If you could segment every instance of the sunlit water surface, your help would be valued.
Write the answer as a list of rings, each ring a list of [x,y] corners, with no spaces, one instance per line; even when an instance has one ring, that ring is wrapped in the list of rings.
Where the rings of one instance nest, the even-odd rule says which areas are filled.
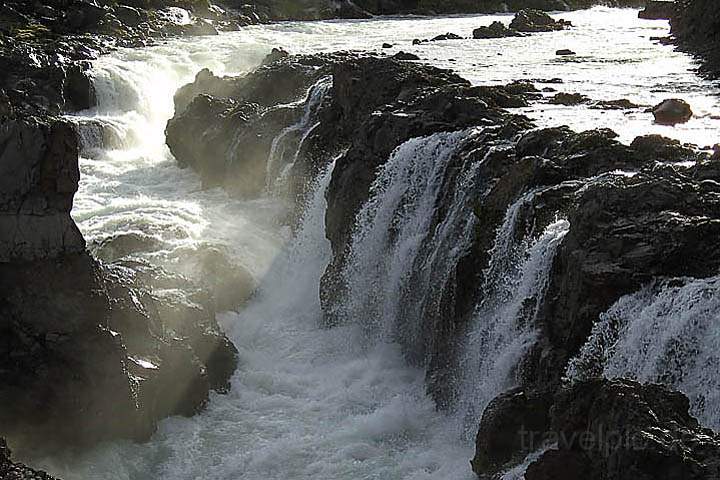
[[[281,199],[268,197],[250,201],[231,199],[220,189],[203,190],[195,173],[178,168],[164,144],[164,128],[173,111],[172,94],[205,66],[220,74],[243,73],[258,64],[271,48],[280,46],[295,54],[346,49],[392,53],[399,50],[416,53],[428,63],[453,69],[476,84],[497,84],[519,79],[563,79],[557,90],[582,93],[597,101],[624,98],[649,106],[671,96],[689,100],[698,116],[678,128],[653,125],[650,114],[638,110],[622,112],[538,104],[523,110],[541,125],[567,124],[578,130],[602,127],[614,128],[626,143],[639,134],[658,133],[702,146],[718,142],[719,88],[693,74],[693,60],[649,39],[668,34],[667,22],[638,20],[636,10],[597,9],[561,15],[575,24],[572,30],[509,39],[444,41],[412,46],[411,40],[451,32],[470,37],[473,29],[495,20],[510,21],[510,15],[291,23],[254,27],[214,37],[173,40],[152,48],[118,51],[97,61],[94,68],[100,107],[83,115],[112,126],[116,148],[85,151],[81,160],[82,178],[73,213],[88,241],[100,241],[117,233],[140,232],[162,240],[163,247],[143,256],[153,263],[180,268],[185,257],[208,246],[226,249],[234,262],[249,269],[260,286],[257,295],[243,312],[220,314],[219,319],[240,352],[240,364],[229,395],[214,395],[207,411],[191,419],[172,418],[164,421],[151,441],[141,445],[124,442],[107,443],[87,452],[31,461],[67,480],[226,479],[433,479],[454,480],[474,478],[468,466],[474,447],[457,429],[458,422],[438,412],[424,390],[424,371],[408,367],[395,344],[381,342],[370,350],[357,348],[355,326],[326,330],[319,329],[318,279],[331,254],[323,232],[325,175],[319,181],[302,228],[293,240],[281,222],[286,206]],[[574,57],[557,57],[555,50],[568,47],[579,54]],[[391,50],[381,49],[383,41],[397,45]]]

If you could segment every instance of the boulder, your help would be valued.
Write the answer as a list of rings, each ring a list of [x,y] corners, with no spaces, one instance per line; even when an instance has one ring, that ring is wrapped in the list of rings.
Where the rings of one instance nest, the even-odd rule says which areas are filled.
[[[476,439],[476,452],[471,464],[474,472],[490,476],[500,473],[512,462],[519,463],[528,454],[536,450],[550,430],[550,409],[553,403],[553,392],[540,392],[515,388],[496,397],[484,411]]]
[[[716,477],[720,463],[720,438],[712,431],[702,428],[689,413],[689,401],[685,396],[658,385],[644,385],[628,380],[614,380],[596,379],[562,387],[555,393],[511,390],[493,401],[483,417],[478,434],[476,456],[472,463],[473,469],[481,479],[497,478],[503,471],[522,462],[526,455],[544,448],[545,452],[528,466],[525,475],[526,480],[575,479],[580,478],[622,480],[640,479],[645,480],[686,478],[708,480]]]
[[[513,29],[508,28],[503,22],[495,21],[488,26],[482,26],[474,30],[473,31],[473,39],[489,39],[509,37],[517,37],[524,36],[523,34]]]
[[[556,51],[556,55],[559,56],[570,56],[575,55],[577,54],[573,51],[569,49],[561,49]]]
[[[555,104],[569,106],[573,106],[587,103],[591,100],[587,96],[577,93],[567,93],[561,92],[553,96],[549,101],[550,103]]]
[[[557,452],[548,452],[527,468],[526,480],[558,478],[558,466],[566,462],[571,470],[584,472],[589,479],[638,480],[671,480],[681,478],[703,480],[716,478],[720,469],[720,437],[710,430],[702,428],[689,413],[689,401],[684,395],[657,385],[643,385],[627,380],[594,380],[563,389],[557,396],[552,411],[553,436],[559,440]],[[570,472],[560,470],[563,478],[577,478],[567,476]]]
[[[508,28],[521,32],[526,32],[530,33],[539,32],[548,32],[562,30],[571,26],[571,23],[561,19],[556,21],[546,13],[540,10],[528,9],[523,9],[517,13],[511,22]]]
[[[663,125],[668,125],[672,126],[681,123],[686,123],[692,118],[693,114],[692,110],[689,104],[683,100],[679,99],[669,99],[664,101],[652,108],[652,112],[656,123]]]

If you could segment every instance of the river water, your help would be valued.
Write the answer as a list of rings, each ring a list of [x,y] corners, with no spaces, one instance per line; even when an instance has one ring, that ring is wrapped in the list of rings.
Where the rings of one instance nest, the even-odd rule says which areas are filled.
[[[95,62],[94,74],[99,106],[74,118],[79,122],[91,120],[106,125],[105,144],[99,147],[88,129],[81,165],[82,178],[72,214],[90,243],[121,233],[138,233],[155,238],[162,246],[138,255],[151,262],[182,271],[184,258],[206,248],[221,248],[253,275],[259,290],[243,311],[221,313],[218,319],[240,351],[240,364],[228,395],[213,395],[207,411],[193,418],[168,418],[148,444],[116,442],[60,457],[32,459],[32,463],[68,480],[231,479],[430,479],[457,480],[474,478],[469,466],[474,446],[460,420],[439,412],[425,392],[424,370],[409,366],[392,338],[376,337],[372,343],[357,340],[366,333],[355,323],[329,330],[319,328],[318,282],[331,253],[324,235],[325,190],[332,170],[319,177],[299,230],[293,237],[282,223],[288,205],[275,195],[253,200],[230,199],[221,189],[203,190],[193,171],[179,169],[164,144],[164,126],[173,113],[172,94],[205,66],[220,74],[238,74],[253,68],[275,46],[297,54],[348,49],[392,53],[400,49],[418,54],[425,62],[452,69],[477,84],[507,83],[514,80],[562,78],[565,83],[551,85],[560,91],[577,92],[598,100],[628,99],[649,106],[671,96],[688,100],[698,117],[677,128],[652,125],[651,115],[638,109],[628,112],[538,104],[522,110],[542,125],[568,124],[575,129],[613,127],[627,143],[639,134],[658,133],[702,146],[718,143],[720,89],[692,73],[693,60],[649,39],[668,34],[667,22],[638,20],[636,10],[595,9],[561,15],[576,26],[571,30],[511,39],[442,41],[413,46],[411,40],[451,32],[470,37],[473,29],[499,19],[509,23],[510,15],[428,18],[385,18],[368,21],[337,21],[256,26],[214,37],[171,40],[151,48],[118,51]],[[530,275],[517,280],[518,288],[540,288],[543,258],[520,258],[512,270]],[[568,228],[562,221],[526,250],[548,256]],[[477,351],[484,343],[470,339],[475,348],[469,360],[487,372],[499,371]],[[466,404],[483,397],[480,412],[493,393],[469,387]],[[556,57],[555,50],[568,47],[579,54],[573,58]],[[438,139],[425,139],[404,149],[416,152]],[[488,315],[500,324],[506,307],[499,306]],[[513,337],[513,325],[500,325],[498,335]],[[507,383],[484,381],[493,388],[504,389]],[[514,361],[504,352],[494,352],[505,363]],[[383,41],[397,45],[393,50],[382,50]]]

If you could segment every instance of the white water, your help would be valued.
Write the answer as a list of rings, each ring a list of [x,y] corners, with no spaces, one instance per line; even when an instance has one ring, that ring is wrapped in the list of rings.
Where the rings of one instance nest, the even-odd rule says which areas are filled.
[[[308,136],[319,125],[315,121],[315,116],[332,85],[332,77],[323,77],[311,87],[305,99],[301,99],[304,104],[303,114],[296,123],[285,128],[272,142],[267,165],[266,186],[270,191],[278,177],[278,172],[288,172],[295,163]],[[289,161],[287,158],[288,150],[291,154]],[[238,155],[236,147],[234,155]]]
[[[418,254],[431,233],[432,222],[453,153],[472,132],[461,131],[452,133],[439,133],[426,138],[413,139],[400,146],[383,166],[370,190],[370,199],[358,214],[347,266],[343,273],[347,291],[341,303],[341,317],[348,321],[359,318],[373,342],[383,339],[396,339],[408,345],[413,355],[421,348],[422,323],[423,315],[418,311],[407,321],[401,321],[407,309],[413,310],[414,305],[434,300],[428,289],[433,285],[442,288],[470,236],[469,228],[475,223],[464,199],[455,198],[453,205],[456,209],[447,216],[439,231],[451,228],[459,221],[463,222],[458,237],[451,238],[450,245],[442,241],[448,238],[433,238],[432,246],[443,251],[443,262],[439,268],[432,268],[437,252],[428,256],[426,265],[416,265]],[[461,195],[470,195],[473,174],[472,170],[457,192]],[[416,282],[412,272],[419,267],[426,275],[425,282]],[[413,299],[406,296],[407,290],[413,290]]]
[[[465,355],[460,364],[461,379],[459,397],[458,420],[462,422],[462,430],[468,439],[473,439],[483,411],[493,398],[518,384],[518,364],[536,340],[535,318],[546,289],[550,271],[556,250],[571,227],[566,220],[559,220],[548,226],[537,239],[516,233],[518,213],[532,201],[534,193],[530,192],[519,199],[508,209],[503,224],[498,228],[489,266],[486,271],[481,300],[467,333],[464,348]]]
[[[634,11],[599,9],[565,15],[578,26],[575,30],[518,39],[452,41],[412,46],[412,38],[426,38],[450,31],[469,36],[473,28],[507,16],[299,23],[253,27],[215,37],[171,40],[159,46],[140,50],[121,50],[97,61],[94,68],[100,106],[76,118],[105,124],[105,134],[88,129],[81,166],[82,178],[73,213],[88,241],[100,241],[118,233],[139,232],[161,241],[160,246],[138,255],[155,263],[184,271],[187,259],[211,246],[226,250],[232,263],[248,268],[261,288],[245,311],[221,314],[221,322],[240,351],[242,361],[229,396],[213,395],[208,411],[191,419],[167,419],[150,442],[139,446],[126,442],[100,445],[90,452],[32,462],[68,480],[227,479],[471,479],[472,443],[458,430],[458,421],[471,429],[484,404],[504,387],[512,385],[514,364],[533,337],[531,323],[516,323],[523,296],[543,293],[542,274],[567,225],[560,221],[529,245],[527,255],[494,258],[510,267],[511,277],[499,283],[502,294],[495,303],[481,305],[468,341],[471,353],[482,347],[500,355],[493,363],[471,355],[465,361],[472,373],[465,379],[467,407],[458,420],[439,414],[425,392],[424,369],[409,366],[395,340],[389,311],[372,311],[366,319],[329,330],[319,329],[318,279],[330,255],[323,234],[324,191],[329,172],[319,182],[301,230],[292,241],[281,223],[287,204],[272,195],[253,201],[231,200],[221,189],[201,190],[199,178],[189,170],[179,170],[164,144],[163,128],[173,112],[172,94],[205,66],[220,74],[243,72],[258,64],[272,47],[281,46],[294,53],[350,49],[377,50],[386,40],[437,65],[453,68],[477,84],[502,83],[521,78],[562,77],[567,83],[560,90],[577,91],[598,99],[626,98],[650,104],[669,96],[686,97],[700,114],[718,111],[717,89],[688,71],[693,64],[686,56],[647,41],[649,36],[666,34],[667,23],[636,20]],[[435,193],[434,168],[444,168],[443,149],[461,140],[461,133],[420,140],[401,147],[405,153],[424,152],[440,158],[436,165],[419,156],[415,160],[426,176],[403,174],[401,164],[391,178],[422,182],[414,187],[417,193],[402,200],[412,207],[399,225],[402,239],[377,278],[395,290],[407,275],[405,259],[421,257],[442,276],[460,253],[473,217],[464,217],[463,188],[455,192],[457,207],[433,234],[434,250],[418,246],[429,220],[419,206],[431,205]],[[625,141],[641,133],[661,133],[703,145],[714,143],[719,123],[704,116],[676,129],[651,125],[648,114],[625,114],[540,105],[527,110],[543,124],[569,123],[576,128],[607,126],[618,129]],[[556,48],[570,48],[581,53],[580,61],[555,58]],[[365,240],[382,233],[383,223],[368,217]],[[458,182],[476,182],[472,168],[467,167]],[[423,296],[437,293],[421,275]],[[306,134],[314,125],[310,121],[297,130]],[[401,338],[413,338],[412,332],[402,332]],[[396,196],[387,189],[384,201]],[[445,145],[433,151],[433,141]]]
[[[622,298],[604,314],[594,328],[591,336],[579,355],[569,366],[568,376],[572,379],[603,375],[609,378],[626,377],[642,382],[661,383],[672,386],[690,397],[692,413],[704,424],[716,430],[720,429],[720,336],[720,277],[701,280],[689,280],[652,283],[637,293]]]

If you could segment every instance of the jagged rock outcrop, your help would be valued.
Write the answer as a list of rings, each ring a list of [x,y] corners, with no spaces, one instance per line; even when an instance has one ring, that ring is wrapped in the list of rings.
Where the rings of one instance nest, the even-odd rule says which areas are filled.
[[[321,91],[316,92],[318,104],[312,107],[313,112],[305,112],[305,106],[292,103],[312,93],[311,86],[330,74],[335,64],[353,55],[347,54],[326,54],[328,55],[280,57],[274,62],[266,62],[247,76],[219,78],[208,71],[201,71],[193,83],[182,87],[175,96],[176,114],[168,123],[166,130],[167,144],[181,166],[190,166],[200,174],[206,186],[221,185],[230,193],[240,196],[255,196],[262,192],[283,166],[294,162],[294,150],[282,149],[276,152],[275,165],[267,166],[274,146],[273,142],[285,128],[297,123],[299,128],[287,133],[288,138],[304,134],[301,122],[303,117],[323,108]],[[184,135],[189,129],[199,133],[200,139]],[[297,148],[301,138],[296,138],[294,143]]]
[[[683,49],[699,56],[703,62],[702,71],[716,77],[720,74],[720,21],[720,3],[713,0],[677,0],[675,13],[671,20],[672,32],[678,43]]]
[[[637,479],[672,479],[683,478],[705,480],[716,478],[720,469],[720,438],[712,431],[702,428],[689,413],[689,401],[685,396],[658,385],[643,385],[627,380],[591,380],[561,388],[555,395],[539,392],[516,390],[499,396],[485,412],[480,428],[473,468],[481,479],[501,478],[504,467],[517,463],[527,455],[544,447],[549,449],[528,466],[525,476],[528,480],[573,479],[579,478],[624,480]]]
[[[78,148],[75,131],[66,121],[52,116],[28,116],[21,111],[0,117],[0,255],[0,427],[12,444],[44,446],[94,442],[118,437],[144,439],[153,432],[158,420],[174,414],[191,415],[205,406],[210,388],[225,391],[236,364],[235,350],[216,324],[212,299],[185,281],[160,272],[146,272],[137,265],[107,265],[96,262],[85,250],[85,241],[70,216],[74,195],[79,183]]]

